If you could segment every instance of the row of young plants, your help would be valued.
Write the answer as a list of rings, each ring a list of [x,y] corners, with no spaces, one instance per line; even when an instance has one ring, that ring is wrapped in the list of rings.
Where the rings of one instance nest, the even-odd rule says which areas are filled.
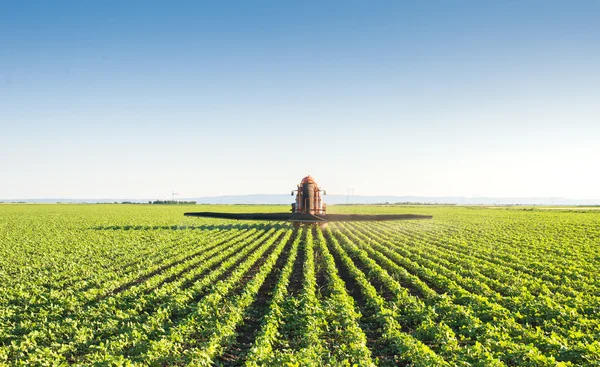
[[[233,273],[240,277],[240,269],[246,270],[261,256],[272,247],[274,241],[283,234],[283,230],[277,230],[273,228],[268,231],[256,234],[214,257],[193,275],[189,279],[178,280],[176,284],[164,288],[145,309],[140,312],[139,322],[126,322],[118,324],[118,332],[107,338],[96,338],[100,342],[91,346],[79,358],[84,364],[93,362],[106,361],[122,358],[132,359],[139,358],[164,340],[179,327],[185,325],[187,318],[193,318],[199,304],[211,295],[217,284],[230,279]]]
[[[290,294],[288,287],[296,257],[293,252],[288,261],[275,288],[268,312],[264,320],[263,325],[246,360],[247,366],[268,365],[317,366],[324,365],[371,366],[375,365],[367,346],[366,337],[359,325],[360,314],[356,311],[353,299],[346,291],[344,282],[340,278],[334,260],[327,247],[325,238],[319,229],[303,229],[302,238],[295,239],[294,246],[299,245],[304,253],[302,290],[299,295]],[[298,328],[290,334],[291,328]],[[317,277],[322,279],[319,284]]]
[[[531,234],[516,236],[514,228],[510,228],[501,230],[492,226],[485,231],[471,231],[454,227],[444,228],[441,224],[431,231],[423,231],[418,227],[406,226],[405,230],[412,235],[418,234],[437,239],[453,247],[458,251],[469,252],[474,256],[498,265],[506,267],[515,271],[533,276],[538,279],[542,279],[547,286],[560,289],[568,295],[577,291],[600,294],[600,283],[597,279],[586,276],[598,266],[593,263],[594,257],[585,251],[580,248],[593,248],[594,243],[578,235],[574,235],[582,242],[578,248],[572,250],[571,259],[564,255],[562,250],[557,253],[556,249],[561,249],[565,244],[560,240],[543,238],[548,244],[540,245],[542,233],[535,236]],[[516,227],[521,229],[527,234],[526,228]],[[506,240],[507,235],[513,237]],[[561,227],[559,222],[556,226]]]
[[[53,365],[65,364],[90,365],[94,355],[97,357],[105,352],[107,358],[103,363],[127,363],[131,362],[119,356],[115,357],[108,352],[109,349],[117,351],[119,346],[107,340],[103,340],[97,345],[91,345],[89,350],[82,355],[73,355],[71,348],[64,349],[65,345],[60,345],[58,352],[56,343],[51,344],[52,348],[45,347],[41,344],[22,359],[9,358],[14,364],[25,365],[30,365],[40,363],[44,361],[52,361]],[[262,247],[260,254],[264,253],[264,246],[268,247],[277,236],[271,238],[268,236],[263,236],[270,239],[267,242],[254,240],[252,244],[241,243],[238,250],[241,250],[237,259],[229,261],[223,261],[224,257],[214,258],[215,262],[223,266],[225,269],[232,266],[260,244]],[[140,333],[145,333],[147,327],[156,327],[160,329],[165,325],[151,325],[147,321],[143,328],[132,332],[126,330],[129,327],[138,326],[129,321],[124,327],[126,332],[131,338],[139,337],[145,340],[147,339],[146,335],[140,335]],[[189,306],[185,299],[185,294],[175,300],[179,301],[177,307],[185,313],[190,313]],[[214,277],[208,276],[202,279],[204,287],[208,287],[218,278]],[[160,309],[161,305],[155,305],[149,309],[157,309],[158,318],[165,316],[165,310]],[[90,336],[88,337],[97,336],[93,330],[88,330],[90,334],[82,335],[80,329],[76,338]],[[114,316],[118,319],[124,313],[118,310]],[[131,308],[137,309],[137,302],[130,303]],[[168,319],[169,325],[176,320]],[[196,290],[199,289],[199,285],[195,284]],[[92,314],[89,319],[96,319]],[[121,340],[126,337],[119,335]],[[273,234],[274,229],[268,233]],[[169,317],[173,318],[173,313]],[[113,322],[108,319],[108,323]],[[228,251],[229,254],[234,251]],[[110,304],[114,305],[114,301]]]
[[[60,322],[63,320],[71,320],[72,316],[77,314],[88,304],[90,300],[70,294],[66,294],[58,290],[54,290],[47,291],[43,289],[37,290],[30,288],[25,291],[21,289],[25,293],[21,296],[13,293],[14,298],[10,300],[2,308],[3,312],[2,317],[2,336],[0,340],[2,344],[6,344],[18,339],[26,338],[31,331],[37,334],[42,334],[48,323],[55,322]],[[108,278],[105,283],[111,283],[112,278]],[[35,268],[36,264],[33,260],[31,266]],[[112,285],[107,285],[107,291]],[[22,283],[29,283],[26,280]],[[42,324],[40,320],[44,321]]]
[[[238,233],[221,232],[212,236],[185,238],[180,239],[179,246],[171,251],[166,251],[159,247],[161,255],[152,257],[148,262],[146,257],[140,258],[140,254],[132,252],[125,258],[114,259],[114,263],[125,262],[125,266],[121,267],[114,266],[106,271],[90,270],[98,272],[96,279],[97,284],[81,286],[87,282],[76,277],[65,278],[76,284],[70,286],[59,283],[50,290],[40,289],[36,292],[32,289],[28,289],[29,298],[15,297],[9,300],[8,305],[13,305],[21,308],[26,306],[30,309],[35,307],[42,308],[48,303],[59,304],[61,300],[70,299],[77,304],[87,304],[104,297],[125,284],[163,267],[170,262],[176,262],[185,257],[196,252],[204,250],[204,246],[213,241],[235,237]],[[52,280],[40,283],[42,287]],[[45,298],[35,299],[38,294]],[[35,268],[36,264],[33,261],[30,266]],[[127,241],[123,246],[128,246]]]
[[[132,344],[144,342],[149,331],[153,328],[161,330],[163,323],[169,321],[173,315],[185,313],[188,307],[188,303],[201,296],[204,289],[210,286],[211,282],[227,273],[238,262],[264,242],[268,238],[264,232],[256,232],[252,230],[243,235],[212,249],[207,255],[186,264],[183,274],[179,269],[173,269],[130,291],[117,303],[102,309],[98,309],[96,313],[88,312],[89,318],[93,323],[88,327],[93,328],[94,338],[78,345],[74,355],[84,354],[94,347],[100,344],[110,345],[114,344],[124,348],[121,341],[126,340]],[[111,317],[115,307],[123,313],[116,323]],[[274,233],[274,228],[266,233]],[[102,321],[105,314],[107,321]]]
[[[217,264],[226,269],[222,262],[237,249],[243,249],[245,244],[244,236],[251,240],[261,235],[261,232],[250,231],[240,236],[238,246],[222,253],[199,266],[195,267],[181,263],[140,282],[125,290],[88,306],[79,307],[65,318],[53,321],[47,320],[43,323],[34,324],[39,328],[30,333],[31,337],[24,336],[20,338],[18,343],[11,343],[9,350],[13,359],[17,358],[21,355],[27,358],[35,358],[35,351],[38,345],[47,345],[51,343],[60,345],[60,356],[68,360],[76,360],[78,355],[88,353],[95,347],[94,343],[106,344],[111,335],[119,338],[136,321],[151,316],[147,313],[155,312],[153,316],[161,314],[160,306],[164,303],[166,298],[171,301],[179,300],[170,294],[174,291],[185,293],[186,289],[180,289],[179,285],[187,281],[191,282],[202,276],[204,271]],[[181,271],[183,266],[189,268],[185,276],[181,276],[176,279],[176,284],[160,283]],[[209,251],[208,255],[213,255],[228,245],[224,244]],[[191,262],[201,261],[207,257],[200,254],[195,259],[191,258]]]
[[[523,364],[532,356],[537,356],[538,364],[545,360],[552,364],[554,360],[565,362],[586,363],[596,360],[596,346],[574,341],[570,346],[567,340],[554,333],[548,335],[541,330],[522,325],[517,322],[511,312],[483,295],[471,292],[460,286],[456,281],[460,281],[456,274],[448,271],[438,264],[399,247],[394,239],[394,234],[390,232],[387,237],[378,233],[369,226],[363,228],[366,238],[371,240],[370,246],[376,251],[375,256],[384,254],[410,273],[425,281],[427,285],[433,287],[438,294],[448,294],[453,303],[469,308],[477,318],[484,322],[491,323],[502,333],[506,333],[515,344],[517,348],[516,354],[523,353],[526,359],[519,363]]]
[[[597,279],[584,276],[597,269],[597,253],[600,249],[594,239],[600,237],[600,233],[596,233],[592,231],[596,226],[593,222],[575,230],[572,223],[561,221],[559,217],[552,223],[533,217],[517,217],[509,221],[502,221],[496,220],[485,224],[464,222],[459,225],[450,226],[446,223],[437,225],[433,235],[446,239],[450,242],[455,242],[465,249],[476,249],[475,254],[481,256],[486,254],[488,259],[496,261],[502,261],[520,271],[527,272],[548,282],[559,284],[570,281],[574,287],[581,285],[586,287],[593,284],[597,291],[600,283]]]
[[[392,248],[396,254],[400,255],[404,262],[402,266],[408,266],[413,264],[421,268],[435,270],[437,278],[435,280],[439,282],[446,282],[450,283],[449,292],[455,290],[457,294],[463,293],[472,299],[471,303],[478,309],[486,310],[497,319],[504,321],[499,325],[510,325],[510,329],[518,332],[528,340],[534,341],[534,345],[540,348],[550,355],[556,355],[556,349],[563,345],[567,342],[556,335],[549,337],[540,329],[535,329],[539,333],[531,333],[531,328],[527,325],[522,325],[518,324],[509,310],[496,303],[494,299],[490,299],[479,292],[473,292],[466,288],[462,282],[463,278],[459,275],[449,271],[441,265],[405,249],[403,249],[394,242]],[[471,280],[467,279],[466,282],[473,283]]]
[[[593,314],[585,313],[586,305],[589,305],[589,297],[582,297],[576,300],[549,292],[542,293],[535,296],[528,292],[528,288],[540,288],[545,286],[544,281],[538,280],[523,284],[525,276],[515,276],[510,282],[522,291],[515,295],[504,295],[494,289],[492,282],[477,270],[465,271],[466,268],[475,266],[479,269],[485,269],[485,264],[455,256],[448,259],[438,255],[437,245],[433,246],[435,240],[415,241],[415,237],[396,240],[396,244],[403,249],[405,255],[410,254],[419,256],[423,261],[437,263],[446,275],[453,278],[457,283],[466,289],[486,297],[491,301],[510,311],[517,321],[527,327],[539,327],[554,338],[562,337],[567,344],[575,344],[578,350],[581,344],[594,343],[594,332],[600,329],[600,324]]]
[[[323,284],[321,288],[321,306],[323,313],[324,326],[320,337],[325,343],[325,348],[328,352],[326,365],[367,366],[374,366],[370,351],[367,346],[366,335],[359,325],[361,314],[355,310],[355,301],[348,293],[337,269],[334,258],[329,251],[321,227],[313,227],[314,239],[316,251],[316,258],[320,265],[317,269],[323,272]]]
[[[484,314],[478,312],[467,305],[454,303],[452,298],[448,296],[438,288],[434,289],[422,279],[419,274],[413,274],[399,263],[397,255],[388,249],[388,244],[379,245],[379,240],[355,231],[343,231],[356,245],[367,254],[371,260],[363,260],[367,262],[374,261],[389,273],[404,289],[423,301],[425,305],[424,313],[429,315],[434,323],[442,326],[442,330],[447,326],[453,331],[459,345],[464,348],[455,350],[457,355],[466,357],[449,357],[454,360],[474,359],[473,363],[477,365],[493,365],[499,360],[508,365],[514,364],[527,366],[544,365],[550,366],[555,364],[554,359],[542,355],[537,349],[515,340],[505,333],[502,328]],[[422,316],[412,314],[408,312],[404,321],[407,325],[414,325]],[[453,337],[449,329],[441,335]],[[407,302],[403,300],[398,303],[403,305]],[[425,325],[432,323],[425,319]]]
[[[336,224],[327,229],[304,227],[297,231],[286,225],[213,223],[190,227],[173,208],[151,208],[152,213],[173,213],[156,218],[137,208],[124,208],[118,215],[103,207],[68,208],[44,207],[30,216],[21,211],[0,224],[0,264],[0,341],[0,365],[201,365],[228,364],[302,366],[338,365],[493,366],[595,366],[600,364],[599,288],[594,266],[598,264],[600,230],[592,215],[554,214],[451,208],[430,208],[441,213],[432,221]],[[247,349],[248,353],[233,361],[220,358],[225,352]],[[250,314],[261,326],[249,333],[243,323]],[[246,346],[240,349],[235,346],[241,336]]]
[[[302,287],[299,294],[291,294],[288,285],[293,270],[295,258],[290,257],[275,290],[267,316],[246,361],[247,366],[267,365],[310,366],[335,365],[344,366],[375,366],[366,343],[366,338],[358,323],[359,316],[354,307],[353,300],[347,293],[343,282],[338,275],[333,258],[325,245],[325,241],[321,232],[310,228],[304,228],[301,239],[297,239],[304,258],[302,265]]]
[[[167,262],[182,255],[174,251],[166,251],[161,256],[139,258],[140,255],[132,251],[125,259],[120,258],[114,259],[115,263],[121,262],[130,263],[123,270],[113,266],[105,270],[92,267],[86,271],[98,273],[93,284],[81,279],[80,274],[60,273],[58,269],[54,273],[75,284],[70,286],[54,279],[43,279],[31,280],[27,278],[18,280],[18,284],[8,284],[2,288],[1,303],[3,312],[0,316],[2,333],[0,340],[5,343],[10,341],[12,330],[20,336],[28,333],[29,325],[36,327],[44,327],[38,322],[42,317],[46,322],[67,319],[110,293],[121,286],[163,266]],[[209,241],[210,236],[183,238],[180,242],[182,254],[195,252]],[[34,269],[46,266],[37,262],[38,258],[34,256],[27,266]],[[223,232],[214,237],[230,238],[231,233]],[[57,252],[48,245],[45,249],[50,254]],[[129,246],[129,242],[125,242],[120,245],[124,247]],[[61,260],[57,259],[57,266],[60,270]],[[74,286],[89,283],[83,288]],[[139,264],[135,264],[136,258],[140,259]],[[160,252],[164,247],[156,246]],[[48,289],[48,284],[53,284],[52,288]],[[72,246],[77,249],[77,244]],[[56,284],[51,283],[56,280]]]
[[[460,280],[459,284],[472,291],[486,296],[491,300],[508,309],[517,316],[517,321],[528,326],[540,327],[549,333],[553,332],[567,338],[571,338],[575,335],[580,335],[584,338],[583,342],[591,342],[590,338],[594,331],[600,329],[600,323],[597,318],[589,317],[585,313],[590,297],[582,294],[578,297],[568,296],[562,293],[550,291],[546,282],[526,274],[519,274],[503,275],[499,281],[495,276],[495,269],[502,267],[457,251],[450,250],[443,244],[443,240],[416,235],[408,235],[401,230],[395,234],[402,234],[404,238],[395,242],[406,251],[417,254],[442,266],[449,271],[455,273]],[[544,288],[545,292],[530,292],[529,289],[538,290]],[[415,239],[423,241],[416,242]]]
[[[127,268],[132,269],[136,266],[143,268],[148,260],[166,253],[174,254],[178,251],[186,250],[185,244],[193,246],[194,242],[209,238],[204,233],[187,231],[175,236],[164,231],[156,231],[149,233],[132,231],[126,235],[117,231],[97,231],[86,228],[71,229],[66,225],[61,229],[47,230],[44,226],[48,222],[42,222],[34,227],[23,226],[2,238],[1,247],[11,252],[6,257],[11,260],[4,262],[1,274],[5,274],[6,285],[17,286],[38,286],[38,290],[31,287],[32,291],[48,291],[53,290],[63,292],[67,295],[72,294],[78,297],[84,294],[83,290],[94,289],[105,284],[106,279],[119,278],[120,272]],[[130,266],[123,266],[126,262]],[[137,254],[137,259],[132,256]]]
[[[211,287],[210,292],[193,307],[193,312],[166,333],[162,338],[150,341],[141,353],[125,353],[129,358],[148,364],[182,364],[198,366],[212,365],[215,357],[221,354],[226,347],[235,340],[236,329],[243,319],[244,312],[257,295],[262,284],[271,271],[281,253],[293,234],[293,230],[289,229],[281,234],[270,236],[260,248],[237,266],[229,276],[217,282]]]
[[[397,230],[409,237],[420,237],[435,245],[441,251],[445,252],[471,260],[475,263],[485,265],[481,270],[487,277],[497,280],[498,288],[509,294],[524,290],[516,287],[511,280],[516,276],[529,282],[526,290],[534,295],[542,294],[555,295],[566,298],[560,300],[569,303],[569,297],[575,299],[581,296],[588,296],[593,292],[595,287],[589,283],[589,277],[583,276],[584,272],[579,273],[576,278],[563,277],[559,279],[533,267],[529,267],[522,259],[518,259],[513,253],[510,259],[502,259],[500,252],[493,248],[485,249],[490,239],[484,236],[476,236],[450,234],[440,231],[420,234],[417,228],[407,228]]]
[[[306,227],[303,231],[303,236],[300,244],[302,253],[301,271],[294,274],[302,278],[299,293],[295,294],[289,283],[287,292],[288,294],[281,306],[282,315],[280,317],[281,323],[279,324],[278,337],[272,345],[273,352],[271,356],[266,356],[266,365],[299,366],[320,366],[325,364],[323,359],[327,351],[320,336],[324,325],[321,303],[317,296],[317,279],[315,261],[315,253],[312,230]],[[298,282],[298,278],[290,281]]]
[[[453,283],[439,276],[433,269],[423,268],[416,264],[406,260],[390,249],[390,243],[383,241],[375,235],[367,235],[355,231],[343,232],[354,240],[356,245],[367,252],[369,256],[383,267],[402,285],[423,299],[427,307],[435,309],[439,315],[438,322],[442,321],[449,326],[456,334],[460,344],[473,345],[477,348],[482,348],[483,355],[488,351],[496,358],[509,365],[519,365],[530,366],[541,365],[552,366],[557,362],[551,357],[547,357],[536,348],[521,340],[515,340],[514,336],[509,335],[492,311],[483,307],[463,302],[462,297],[472,297],[476,296],[469,293],[461,294],[460,302],[456,302],[456,298],[451,295],[447,295],[445,288],[455,288]],[[439,283],[430,281],[431,279],[439,280]]]
[[[422,315],[423,305],[416,300],[409,297],[406,291],[399,288],[385,271],[372,262],[367,262],[366,271],[368,276],[355,265],[354,261],[339,244],[338,239],[346,245],[349,245],[344,237],[334,236],[331,231],[327,230],[326,235],[330,246],[342,265],[357,285],[365,301],[365,310],[376,323],[381,332],[382,344],[389,348],[388,354],[394,355],[394,363],[418,366],[444,366],[449,365],[441,356],[436,354],[431,348],[406,331],[412,326],[407,322],[410,317],[402,317],[409,314],[414,315]],[[370,282],[368,277],[376,277],[378,281],[387,286],[389,291],[394,292],[395,302],[387,302]],[[450,343],[444,342],[444,347],[451,348]],[[402,310],[397,306],[401,304]]]
[[[531,276],[538,280],[543,281],[544,287],[540,287],[534,291],[550,293],[550,291],[570,297],[575,301],[583,297],[587,299],[591,297],[600,298],[600,280],[590,275],[596,271],[597,267],[593,262],[599,260],[597,256],[578,250],[573,249],[571,257],[561,253],[557,254],[552,248],[540,248],[528,257],[519,252],[520,245],[517,240],[513,240],[500,247],[514,247],[512,255],[504,255],[496,250],[491,251],[484,259],[513,269],[517,272]],[[596,248],[596,252],[600,250],[596,242],[586,238],[582,238],[581,248]],[[489,236],[479,238],[469,240],[475,245],[482,242],[489,241]],[[556,248],[560,248],[565,244],[560,241],[550,242]],[[449,238],[451,242],[456,235]],[[476,251],[475,255],[482,256]]]
[[[283,268],[280,273],[278,280],[274,288],[267,312],[263,319],[261,328],[258,332],[254,344],[245,358],[246,365],[256,367],[266,365],[282,365],[290,361],[282,361],[283,357],[278,352],[275,347],[281,335],[279,328],[284,322],[284,315],[288,313],[285,307],[286,296],[288,298],[288,288],[294,265],[296,261],[300,247],[304,250],[304,246],[299,246],[306,235],[305,229],[301,229],[294,239],[292,246],[289,252],[290,254]]]

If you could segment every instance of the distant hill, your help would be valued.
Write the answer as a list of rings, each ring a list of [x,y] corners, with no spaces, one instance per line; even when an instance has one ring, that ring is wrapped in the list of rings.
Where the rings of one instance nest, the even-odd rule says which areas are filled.
[[[569,206],[586,205],[600,205],[600,199],[575,199],[544,197],[458,197],[452,197],[395,196],[368,196],[354,195],[349,198],[345,195],[326,195],[325,200],[328,205],[345,204],[410,203],[469,205],[563,205]],[[255,194],[251,195],[228,195],[208,197],[178,198],[178,200],[187,201],[195,201],[199,204],[290,204],[295,200],[291,195],[268,194]],[[104,203],[123,202],[146,203],[155,199],[77,199],[55,198],[45,198],[41,199],[0,199],[0,202],[8,203],[13,202],[40,203]]]

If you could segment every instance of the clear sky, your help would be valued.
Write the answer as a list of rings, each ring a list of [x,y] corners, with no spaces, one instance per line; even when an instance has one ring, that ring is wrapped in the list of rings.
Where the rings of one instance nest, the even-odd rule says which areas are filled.
[[[343,194],[351,187],[356,195],[493,196],[557,196],[573,198],[600,198],[600,2],[596,1],[137,1],[72,1],[5,1],[0,4],[0,199],[57,197],[66,198],[168,198],[173,188],[183,197],[260,193],[287,193],[309,173],[329,192]]]

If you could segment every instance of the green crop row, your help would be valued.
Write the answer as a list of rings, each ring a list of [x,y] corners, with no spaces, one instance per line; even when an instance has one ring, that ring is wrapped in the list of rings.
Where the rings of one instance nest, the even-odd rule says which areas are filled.
[[[434,220],[360,223],[331,223],[328,227],[304,226],[297,228],[287,223],[247,222],[182,217],[182,213],[198,207],[123,205],[1,205],[0,210],[0,366],[156,366],[179,365],[202,366],[422,366],[498,367],[505,366],[600,366],[600,211],[557,211],[537,209],[416,206],[392,206],[330,207],[339,212],[432,214]],[[202,210],[229,211],[281,211],[281,207],[221,206]]]

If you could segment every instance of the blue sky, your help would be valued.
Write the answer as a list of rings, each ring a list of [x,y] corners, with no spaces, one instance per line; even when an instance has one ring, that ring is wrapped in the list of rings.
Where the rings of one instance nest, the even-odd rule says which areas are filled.
[[[600,2],[507,1],[499,2],[461,1],[401,2],[397,1],[209,2],[108,1],[0,2],[0,198],[166,198],[174,188],[183,197],[254,193],[286,193],[308,172],[331,193],[344,193],[351,187],[357,195],[494,196],[560,196],[574,198],[600,198],[598,163],[600,155]]]

